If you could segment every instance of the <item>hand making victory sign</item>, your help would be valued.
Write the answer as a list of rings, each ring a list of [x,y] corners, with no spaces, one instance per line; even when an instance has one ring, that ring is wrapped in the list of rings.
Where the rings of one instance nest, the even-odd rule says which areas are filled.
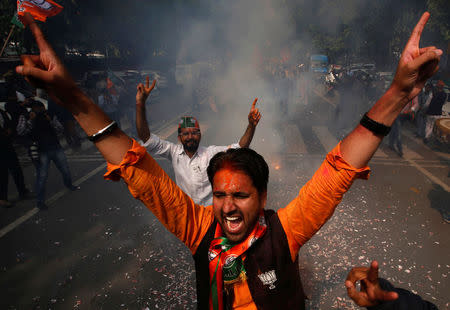
[[[248,115],[248,120],[250,125],[254,127],[256,127],[258,123],[261,118],[261,113],[260,113],[258,108],[256,108],[256,105],[258,98],[255,98],[252,104],[251,109]]]
[[[139,104],[145,104],[145,102],[147,99],[149,95],[156,85],[156,80],[153,80],[151,87],[149,84],[149,76],[146,77],[146,82],[145,86],[141,83],[138,84],[137,88],[136,99],[136,103]]]
[[[360,307],[369,307],[374,306],[382,302],[394,300],[398,298],[398,294],[394,292],[390,292],[383,290],[380,286],[378,279],[378,263],[374,260],[369,267],[354,267],[349,273],[345,282],[348,296]],[[361,290],[357,291],[356,284],[359,280],[361,284]]]
[[[438,71],[440,57],[443,53],[442,50],[438,49],[434,46],[420,48],[419,45],[422,32],[430,16],[429,12],[425,12],[415,27],[402,53],[392,85],[404,94],[408,101],[410,101],[420,93],[426,82],[432,75]]]

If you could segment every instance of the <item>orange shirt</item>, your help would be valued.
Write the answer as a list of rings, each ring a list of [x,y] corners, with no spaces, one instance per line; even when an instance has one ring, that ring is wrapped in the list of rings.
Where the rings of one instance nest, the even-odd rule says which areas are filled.
[[[104,178],[117,181],[122,177],[128,186],[130,193],[136,198],[142,201],[154,214],[164,226],[178,238],[195,254],[200,243],[214,219],[212,206],[203,207],[195,204],[189,196],[182,192],[150,155],[146,151],[143,147],[133,140],[133,144],[119,165],[108,164],[108,171]],[[327,156],[312,178],[301,189],[298,196],[291,201],[287,206],[277,211],[279,218],[287,237],[292,258],[294,262],[301,246],[311,238],[333,214],[335,208],[342,199],[344,193],[348,190],[355,179],[368,177],[370,171],[368,167],[357,169],[345,162],[340,153],[340,143]],[[235,284],[233,309],[256,309],[246,282]]]

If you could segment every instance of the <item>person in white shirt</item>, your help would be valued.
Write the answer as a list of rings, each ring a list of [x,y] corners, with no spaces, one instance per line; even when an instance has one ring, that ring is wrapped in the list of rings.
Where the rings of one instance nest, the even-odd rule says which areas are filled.
[[[176,182],[181,189],[193,199],[195,203],[205,206],[212,205],[212,190],[208,179],[206,170],[210,160],[214,155],[220,152],[225,151],[229,148],[245,148],[249,147],[254,135],[256,127],[262,115],[256,107],[257,97],[253,103],[251,109],[248,115],[248,125],[246,130],[239,143],[235,143],[228,146],[212,146],[204,147],[199,145],[201,138],[201,133],[199,124],[196,118],[189,116],[182,117],[179,123],[178,132],[178,139],[181,144],[175,144],[159,138],[157,135],[151,134],[146,118],[145,103],[150,93],[156,85],[155,79],[150,87],[149,82],[149,78],[147,77],[145,86],[141,83],[137,86],[136,103],[136,125],[138,136],[143,142],[143,146],[147,148],[150,154],[165,157],[171,161],[174,169]]]

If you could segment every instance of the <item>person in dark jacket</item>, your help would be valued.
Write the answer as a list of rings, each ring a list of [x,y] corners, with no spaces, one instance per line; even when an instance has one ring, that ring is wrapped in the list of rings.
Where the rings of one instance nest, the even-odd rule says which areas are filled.
[[[349,273],[345,282],[348,296],[360,307],[366,307],[370,310],[437,310],[438,308],[432,303],[422,299],[420,296],[402,288],[396,288],[388,281],[378,277],[378,261],[373,261],[370,267],[354,267]],[[359,292],[356,288],[356,284],[359,280],[362,289]]]
[[[25,187],[23,172],[18,160],[17,155],[13,146],[11,138],[14,132],[14,125],[11,117],[7,112],[0,109],[0,207],[11,207],[14,205],[7,199],[8,189],[8,171],[11,173],[19,193],[19,197],[22,199],[27,198],[31,195],[29,190]]]
[[[439,80],[436,85],[436,86],[433,90],[433,96],[426,112],[426,118],[425,135],[424,142],[428,142],[431,137],[436,120],[442,117],[442,108],[445,103],[447,99],[447,95],[444,91],[444,87],[445,85],[443,81]]]
[[[17,127],[18,132],[22,135],[29,135],[34,142],[37,142],[39,157],[38,163],[36,164],[37,174],[36,180],[37,206],[39,209],[44,210],[48,208],[45,203],[45,186],[47,179],[50,162],[52,160],[62,175],[64,184],[67,188],[73,191],[80,188],[72,184],[72,178],[64,151],[61,146],[58,139],[58,133],[62,132],[63,128],[55,115],[52,119],[47,112],[43,103],[36,101],[32,101],[30,105],[32,110],[28,120],[19,122],[23,124],[24,128]]]
[[[430,83],[426,84],[423,91],[419,94],[418,98],[419,106],[415,116],[416,120],[416,137],[423,138],[425,137],[425,132],[426,112],[427,110],[432,98],[432,86]]]

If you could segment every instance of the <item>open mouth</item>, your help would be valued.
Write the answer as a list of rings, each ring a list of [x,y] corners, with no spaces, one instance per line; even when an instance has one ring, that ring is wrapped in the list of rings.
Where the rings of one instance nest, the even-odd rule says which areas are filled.
[[[243,221],[242,217],[238,216],[228,216],[224,217],[224,222],[227,229],[229,233],[234,234],[236,234],[240,232],[243,228]]]

